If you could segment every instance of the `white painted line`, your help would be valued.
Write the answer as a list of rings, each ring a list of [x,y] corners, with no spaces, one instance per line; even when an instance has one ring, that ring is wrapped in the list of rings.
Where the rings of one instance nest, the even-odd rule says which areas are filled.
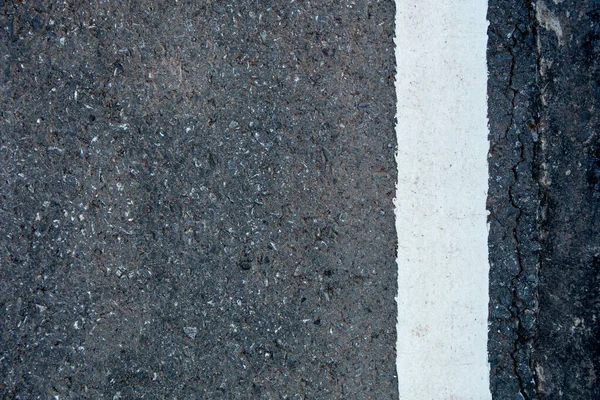
[[[398,182],[396,203],[396,225],[398,233],[398,315],[397,362],[400,400],[459,399],[490,400],[487,348],[488,282],[488,263],[486,210],[488,133],[486,84],[487,0],[425,0],[417,1],[397,0],[396,28],[397,94]]]

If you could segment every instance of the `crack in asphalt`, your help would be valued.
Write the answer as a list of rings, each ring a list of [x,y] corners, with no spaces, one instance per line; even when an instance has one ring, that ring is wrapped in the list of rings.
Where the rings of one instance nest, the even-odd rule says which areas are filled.
[[[519,89],[515,88],[513,84],[517,60],[515,52],[518,42],[514,33],[518,32],[522,38],[528,32],[522,32],[516,24],[510,35],[512,43],[507,48],[511,58],[509,78],[507,83],[508,89],[512,91],[510,120],[504,135],[508,141],[511,129],[516,129],[516,137],[515,146],[518,150],[518,160],[511,168],[514,181],[508,188],[508,196],[510,204],[517,212],[512,230],[518,271],[511,281],[513,300],[511,310],[517,326],[517,336],[514,340],[511,355],[513,372],[518,382],[520,396],[525,400],[529,400],[537,394],[535,388],[535,373],[532,367],[531,352],[533,339],[532,334],[536,325],[529,329],[523,324],[523,319],[528,303],[527,299],[522,298],[519,293],[519,283],[527,284],[527,277],[525,273],[525,267],[526,261],[522,251],[522,247],[531,247],[527,244],[523,243],[519,236],[519,229],[522,223],[522,218],[526,212],[515,196],[514,189],[522,180],[528,178],[522,176],[523,172],[519,172],[520,166],[527,161],[525,155],[524,142],[521,130],[514,125]],[[534,377],[533,386],[527,383],[521,370],[522,366],[526,366],[528,374]],[[533,143],[531,178],[533,178],[533,171],[535,167],[536,150],[537,146]],[[534,300],[532,306],[536,307],[533,314],[537,314],[537,267]],[[535,127],[530,131],[537,130],[537,124],[531,124]],[[536,264],[539,266],[539,256]],[[536,230],[540,225],[536,223]],[[539,219],[536,214],[535,220]]]
[[[516,257],[518,269],[517,275],[512,279],[513,303],[513,315],[517,322],[518,334],[516,339],[513,344],[513,351],[511,354],[513,365],[513,371],[519,384],[519,391],[521,395],[525,400],[530,400],[526,392],[524,385],[524,381],[519,371],[519,355],[519,342],[521,338],[521,334],[524,330],[521,316],[523,311],[525,300],[519,296],[517,287],[523,276],[524,267],[523,266],[523,258],[520,247],[521,247],[518,231],[524,211],[516,202],[513,193],[513,187],[518,181],[519,175],[517,170],[520,164],[524,162],[523,147],[520,141],[520,134],[517,140],[520,153],[520,160],[512,168],[515,183],[508,188],[510,204],[518,211],[512,231],[515,247]]]
[[[539,201],[536,214],[536,224],[535,228],[537,232],[538,242],[542,241],[542,228],[546,215],[545,208],[547,204],[548,192],[548,186],[544,183],[545,175],[545,163],[542,143],[544,139],[541,125],[540,106],[542,102],[542,95],[540,85],[542,65],[541,49],[539,45],[539,34],[537,24],[532,22],[531,29],[535,49],[534,53],[536,70],[535,77],[536,77],[535,86],[535,97],[533,114],[534,118],[534,131],[537,138],[534,144],[532,157],[534,180],[537,185],[537,197]],[[535,366],[534,354],[532,354],[530,368],[534,381],[534,387],[536,395],[541,389],[541,383],[538,374],[538,370]],[[539,290],[536,288],[534,295],[535,310],[534,311],[536,324],[532,329],[536,329],[539,318]],[[540,272],[543,262],[543,258],[538,251],[536,274],[536,282],[539,283]],[[531,12],[534,12],[531,5]]]
[[[517,139],[516,144],[519,149],[519,161],[512,166],[511,170],[513,174],[514,183],[508,187],[508,195],[511,206],[518,211],[512,231],[513,238],[515,245],[516,258],[518,269],[517,275],[511,281],[513,296],[513,308],[512,313],[517,322],[518,331],[522,331],[521,312],[521,307],[518,305],[523,303],[523,299],[518,296],[517,283],[521,278],[523,271],[523,263],[518,234],[518,230],[524,210],[516,202],[513,192],[513,188],[519,180],[518,167],[524,160],[523,147],[520,138],[520,134],[517,134]],[[516,25],[510,35],[512,42],[512,46],[508,46],[508,50],[511,56],[511,62],[508,82],[506,86],[512,91],[510,119],[504,135],[507,140],[509,139],[509,134],[513,126],[515,117],[516,99],[519,90],[513,87],[513,81],[516,63],[516,57],[514,51],[517,41],[514,37],[514,33],[519,29]],[[513,372],[519,384],[519,392],[525,400],[529,400],[524,388],[523,379],[519,371],[519,340],[520,336],[519,333],[513,343],[513,350],[511,354]]]

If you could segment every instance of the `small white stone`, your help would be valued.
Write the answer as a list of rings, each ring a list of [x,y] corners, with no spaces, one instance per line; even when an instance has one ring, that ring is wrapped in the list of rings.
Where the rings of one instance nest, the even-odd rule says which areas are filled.
[[[198,329],[195,327],[184,327],[183,329],[185,334],[192,339],[194,339],[196,336],[198,332]]]

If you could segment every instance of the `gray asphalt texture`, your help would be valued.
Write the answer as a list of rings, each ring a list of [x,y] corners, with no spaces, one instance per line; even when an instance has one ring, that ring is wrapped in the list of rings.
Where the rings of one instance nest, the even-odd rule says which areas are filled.
[[[491,369],[491,391],[494,399],[600,399],[600,249],[598,245],[600,237],[600,147],[598,111],[600,99],[600,1],[594,0],[581,2],[572,0],[526,2],[489,0],[488,83],[490,131],[490,185],[488,202],[490,229],[490,320],[489,349]]]
[[[396,239],[392,203],[395,191],[394,3],[361,0],[354,2],[222,1],[0,1],[0,397],[4,399],[147,398],[218,399],[397,399],[395,352]]]

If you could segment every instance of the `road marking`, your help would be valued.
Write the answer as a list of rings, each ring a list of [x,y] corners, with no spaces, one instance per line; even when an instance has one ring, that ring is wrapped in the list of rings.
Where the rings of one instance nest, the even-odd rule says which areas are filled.
[[[397,68],[396,85],[397,95],[398,181],[396,201],[396,225],[398,233],[398,288],[397,362],[400,400],[459,399],[490,400],[487,348],[488,282],[487,220],[486,201],[488,182],[487,155],[489,145],[488,140],[486,87],[487,83],[486,49],[487,43],[487,0],[425,0],[416,2],[396,1],[396,52]]]

